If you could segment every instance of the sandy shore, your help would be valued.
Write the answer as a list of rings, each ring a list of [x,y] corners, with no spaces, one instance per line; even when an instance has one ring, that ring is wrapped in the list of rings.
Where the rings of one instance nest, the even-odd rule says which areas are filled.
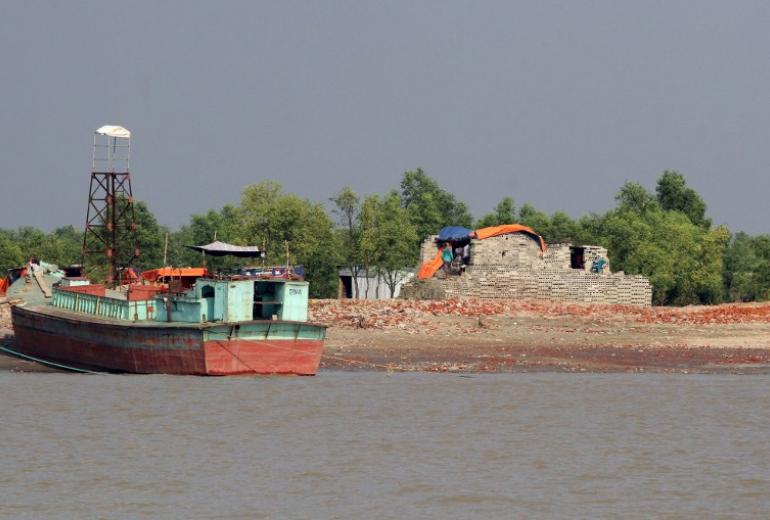
[[[310,320],[329,325],[321,369],[458,372],[509,372],[532,371],[597,372],[645,372],[770,373],[770,304],[740,304],[678,308],[642,308],[630,306],[566,304],[493,300],[401,301],[353,301],[317,300],[310,303]],[[0,370],[37,371],[50,369],[3,354],[0,358]],[[7,305],[0,304],[0,337],[12,349],[13,341]]]

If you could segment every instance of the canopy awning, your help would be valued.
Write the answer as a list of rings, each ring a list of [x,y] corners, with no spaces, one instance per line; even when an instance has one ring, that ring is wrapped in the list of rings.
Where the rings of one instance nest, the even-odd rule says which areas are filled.
[[[469,239],[469,235],[471,232],[471,230],[467,228],[459,226],[449,226],[441,229],[438,234],[437,241],[443,242],[452,241],[460,241],[465,239]]]
[[[218,241],[216,241],[206,245],[187,245],[186,247],[203,252],[207,255],[212,256],[229,256],[255,258],[264,257],[265,253],[255,246],[238,246]]]
[[[95,131],[96,134],[105,135],[105,136],[123,138],[131,138],[131,132],[127,129],[121,126],[113,125],[104,125]]]
[[[186,268],[165,267],[163,268],[154,269],[142,272],[142,279],[153,282],[163,278],[202,277],[206,276],[208,272],[206,268],[194,268],[190,267]]]

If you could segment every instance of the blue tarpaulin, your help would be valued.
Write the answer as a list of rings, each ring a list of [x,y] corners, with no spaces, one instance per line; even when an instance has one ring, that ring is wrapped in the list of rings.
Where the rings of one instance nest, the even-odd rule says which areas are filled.
[[[439,231],[437,240],[442,242],[451,241],[457,241],[468,238],[469,235],[472,230],[464,227],[458,226],[450,226],[443,228]]]

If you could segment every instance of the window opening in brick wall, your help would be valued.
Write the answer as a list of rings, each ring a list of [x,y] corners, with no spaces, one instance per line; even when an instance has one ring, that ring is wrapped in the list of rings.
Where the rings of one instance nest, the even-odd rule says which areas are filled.
[[[573,269],[585,269],[585,248],[583,247],[572,246],[570,249],[570,267]]]

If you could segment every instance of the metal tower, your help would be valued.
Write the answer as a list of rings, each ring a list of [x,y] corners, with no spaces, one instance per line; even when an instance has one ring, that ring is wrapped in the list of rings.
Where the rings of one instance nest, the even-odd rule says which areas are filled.
[[[108,285],[120,284],[124,276],[124,271],[140,254],[129,169],[131,132],[120,126],[107,125],[96,130],[93,137],[92,160],[92,169],[82,254],[83,276],[88,274],[104,276]]]

